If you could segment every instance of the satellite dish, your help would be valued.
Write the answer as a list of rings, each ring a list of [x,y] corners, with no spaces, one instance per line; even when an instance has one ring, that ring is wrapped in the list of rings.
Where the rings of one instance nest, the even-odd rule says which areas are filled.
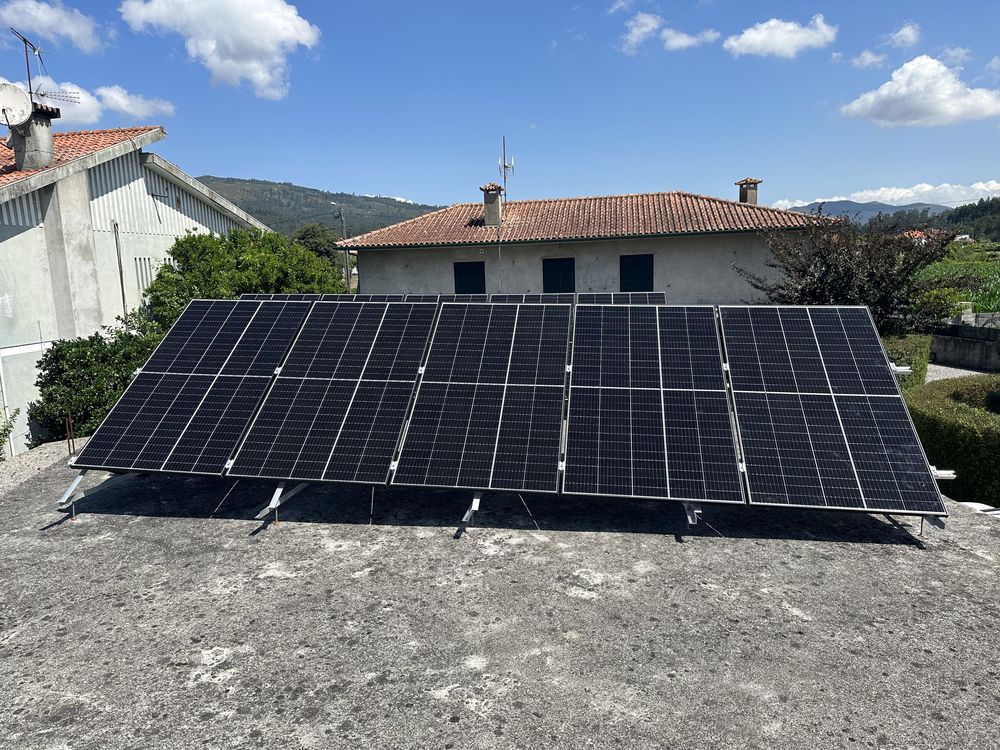
[[[32,103],[27,93],[19,87],[11,83],[0,83],[0,124],[5,124],[11,127],[19,126],[29,121],[33,112]]]

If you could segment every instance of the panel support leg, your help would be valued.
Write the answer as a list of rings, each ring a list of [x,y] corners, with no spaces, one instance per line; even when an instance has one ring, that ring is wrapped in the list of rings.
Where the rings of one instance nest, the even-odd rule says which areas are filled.
[[[271,511],[275,511],[275,522],[277,522],[277,508],[307,487],[309,483],[303,482],[298,484],[286,493],[284,491],[286,483],[282,480],[277,486],[268,505],[256,515],[256,520],[263,520]]]
[[[699,503],[684,502],[683,504],[687,518],[687,522],[689,526],[696,526],[702,513],[702,509]]]
[[[480,503],[482,496],[482,492],[475,492],[473,498],[472,503],[462,518],[462,524],[465,525],[471,523],[474,517],[474,513],[480,509]]]
[[[75,518],[75,503],[87,496],[93,495],[126,478],[138,476],[141,472],[131,472],[124,474],[114,475],[95,487],[83,490],[77,487],[90,470],[84,469],[78,473],[57,504],[57,510],[61,511],[70,510]]]

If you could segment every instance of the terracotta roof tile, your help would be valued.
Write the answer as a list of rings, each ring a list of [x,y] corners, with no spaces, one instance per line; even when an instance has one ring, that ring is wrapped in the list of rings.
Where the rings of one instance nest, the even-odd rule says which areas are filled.
[[[529,242],[580,239],[607,239],[680,234],[802,228],[813,220],[809,215],[682,192],[660,193],[504,202],[501,237],[504,242]],[[485,226],[483,204],[462,202],[409,220],[345,240],[341,245],[357,248],[373,248],[465,244],[488,244],[497,242],[497,228]]]
[[[135,137],[159,128],[159,126],[143,126],[139,127],[54,133],[55,160],[51,166],[45,169],[51,169]],[[46,170],[15,170],[14,150],[6,146],[5,142],[0,141],[0,186],[5,186]]]

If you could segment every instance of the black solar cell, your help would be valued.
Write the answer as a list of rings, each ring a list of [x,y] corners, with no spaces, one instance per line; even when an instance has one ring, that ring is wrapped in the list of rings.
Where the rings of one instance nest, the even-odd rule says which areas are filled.
[[[922,513],[944,513],[944,508],[867,309],[855,307],[724,307],[720,310],[752,503]]]
[[[578,305],[576,313],[564,492],[571,493],[725,502],[743,502],[714,311],[711,307],[598,306]]]
[[[170,452],[162,467],[164,471],[205,474],[221,474],[270,384],[270,377],[239,377],[221,376],[216,379]]]
[[[385,483],[437,308],[435,304],[318,302],[314,306],[234,461],[229,475],[319,481]]]
[[[418,394],[393,479],[394,484],[514,489],[555,492],[557,487],[563,401],[571,306],[495,304],[443,304],[441,309]]]

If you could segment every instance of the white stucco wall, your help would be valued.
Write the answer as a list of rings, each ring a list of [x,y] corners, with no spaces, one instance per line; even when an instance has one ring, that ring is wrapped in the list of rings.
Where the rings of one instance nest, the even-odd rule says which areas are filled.
[[[576,292],[620,292],[619,259],[622,254],[654,254],[654,291],[664,291],[670,304],[733,304],[756,298],[756,292],[733,269],[733,263],[765,276],[774,272],[766,266],[770,255],[762,238],[752,232],[679,237],[530,244],[501,246],[499,254],[496,246],[442,248],[438,247],[357,251],[361,291],[368,293],[454,293],[453,263],[457,261],[485,261],[487,293],[543,293],[542,258],[575,258]]]

